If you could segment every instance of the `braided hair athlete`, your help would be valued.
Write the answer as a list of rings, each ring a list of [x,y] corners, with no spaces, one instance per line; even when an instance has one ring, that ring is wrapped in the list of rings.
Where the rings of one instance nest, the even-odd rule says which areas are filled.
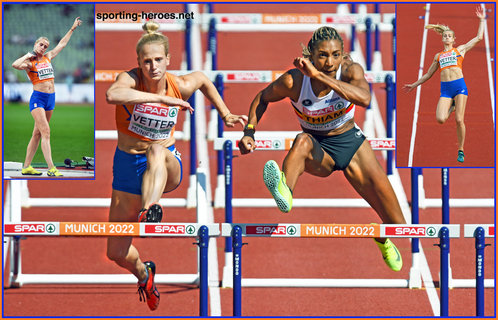
[[[335,171],[342,171],[355,190],[372,206],[384,223],[397,224],[406,223],[394,191],[385,173],[377,160],[369,143],[354,121],[355,106],[368,107],[371,97],[369,85],[365,79],[363,68],[358,64],[351,61],[344,53],[342,39],[335,29],[330,27],[321,27],[314,32],[311,39],[303,52],[304,58],[300,57],[294,59],[295,68],[288,71],[257,94],[251,105],[246,126],[239,147],[242,154],[247,154],[255,149],[254,134],[258,123],[270,103],[289,98],[303,131],[297,135],[290,150],[284,159],[282,172],[276,162],[271,160],[264,165],[263,180],[282,212],[289,212],[292,207],[292,192],[296,187],[300,175],[304,172],[320,177],[327,177]],[[389,239],[375,239],[386,263],[392,270],[399,271],[402,267],[402,260],[399,251]]]
[[[477,36],[466,43],[455,48],[453,47],[456,39],[454,31],[447,26],[429,24],[424,27],[427,29],[432,29],[442,36],[444,50],[435,55],[432,63],[427,72],[420,79],[413,83],[404,85],[405,92],[409,92],[418,86],[429,80],[436,71],[440,68],[441,72],[440,98],[437,105],[436,116],[438,123],[442,124],[446,122],[452,112],[455,111],[455,116],[458,145],[458,150],[457,161],[464,163],[464,146],[466,130],[464,122],[464,116],[468,94],[467,87],[464,80],[462,67],[465,54],[483,39],[484,25],[486,16],[482,7],[478,6],[476,9],[476,15],[480,20]]]
[[[136,45],[138,67],[118,75],[116,80],[107,91],[107,102],[116,105],[116,122],[118,133],[117,147],[114,155],[112,191],[109,222],[161,222],[163,210],[158,202],[164,192],[169,192],[177,188],[182,179],[182,166],[180,154],[175,147],[175,139],[173,135],[179,110],[194,110],[186,100],[198,89],[208,98],[218,111],[226,126],[231,127],[238,123],[244,126],[247,116],[232,115],[210,80],[202,72],[195,72],[182,76],[175,76],[166,71],[170,61],[168,38],[158,31],[159,24],[150,21],[142,26],[145,32]],[[157,309],[161,297],[154,282],[156,267],[152,261],[142,262],[136,247],[132,245],[132,237],[109,237],[107,245],[107,257],[137,276],[140,300],[145,299],[151,311]]]
[[[12,67],[19,70],[25,70],[33,85],[33,93],[30,99],[29,105],[31,114],[35,122],[31,138],[28,144],[24,164],[21,173],[24,175],[42,175],[42,172],[36,170],[30,165],[41,141],[42,152],[48,167],[47,175],[55,177],[62,176],[55,166],[52,160],[50,140],[50,128],[49,123],[55,107],[55,96],[54,71],[51,62],[67,45],[74,31],[82,22],[78,16],[69,31],[66,34],[59,42],[55,48],[48,52],[46,52],[49,46],[49,40],[45,37],[38,38],[34,44],[33,51],[26,54],[13,62]]]

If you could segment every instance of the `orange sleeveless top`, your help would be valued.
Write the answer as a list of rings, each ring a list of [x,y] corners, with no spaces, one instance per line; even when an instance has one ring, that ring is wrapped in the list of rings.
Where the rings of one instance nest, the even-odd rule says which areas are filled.
[[[39,60],[34,60],[30,61],[31,65],[29,70],[27,72],[29,78],[33,85],[43,82],[53,80],[54,78],[54,70],[51,63],[51,60],[44,56]]]
[[[128,135],[135,137],[144,141],[161,140],[167,139],[173,135],[179,110],[179,106],[170,106],[160,103],[142,103],[133,105],[116,105],[115,111],[115,115],[117,130]],[[173,75],[166,73],[165,81],[167,90],[165,95],[182,99],[182,97]],[[144,86],[142,71],[137,68],[129,71],[138,75],[138,83],[137,90],[147,92]]]
[[[447,51],[443,51],[439,53],[437,59],[439,63],[440,69],[441,70],[454,67],[458,67],[458,68],[462,69],[463,65],[463,60],[464,58],[456,48],[452,48],[452,49]]]

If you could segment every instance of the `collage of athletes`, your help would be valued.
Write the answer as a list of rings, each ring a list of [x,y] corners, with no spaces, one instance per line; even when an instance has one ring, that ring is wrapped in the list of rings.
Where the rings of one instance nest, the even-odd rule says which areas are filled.
[[[308,318],[429,318],[496,317],[496,63],[496,2],[330,2],[281,1],[119,2],[47,2],[26,0],[2,2],[2,215],[3,261],[2,318],[186,318],[211,317]]]

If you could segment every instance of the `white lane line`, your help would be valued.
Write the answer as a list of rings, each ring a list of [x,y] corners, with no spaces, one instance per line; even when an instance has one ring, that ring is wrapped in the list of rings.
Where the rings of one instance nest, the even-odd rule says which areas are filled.
[[[440,301],[437,293],[427,260],[424,253],[421,243],[419,246],[421,259],[420,260],[421,264],[420,265],[421,274],[422,278],[428,297],[434,316],[440,316]]]
[[[490,51],[489,36],[487,24],[487,20],[484,26],[484,34],[486,53],[486,57],[487,67],[488,77],[489,89],[492,111],[493,123],[495,123],[495,108],[494,91],[494,87],[493,72],[492,72]],[[481,5],[486,13],[486,9],[484,4],[482,3]]]
[[[416,96],[414,113],[413,117],[412,132],[410,144],[408,164],[408,167],[411,167],[413,164],[413,157],[417,126],[419,106],[420,104],[420,100],[421,86],[418,86],[417,89]],[[422,78],[425,58],[426,45],[427,39],[427,29],[425,29],[425,25],[427,25],[429,20],[430,8],[430,4],[426,4],[426,12],[424,22],[424,30],[422,42],[421,55],[419,67],[418,79]]]

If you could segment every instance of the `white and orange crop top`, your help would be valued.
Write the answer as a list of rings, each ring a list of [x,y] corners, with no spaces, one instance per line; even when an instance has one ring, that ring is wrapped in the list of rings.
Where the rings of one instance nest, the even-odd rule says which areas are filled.
[[[54,78],[54,70],[50,59],[44,56],[39,60],[30,60],[30,67],[27,71],[28,76],[33,85],[43,82],[53,80]]]
[[[116,105],[115,114],[117,130],[128,135],[135,137],[144,141],[159,140],[167,139],[173,136],[179,110],[179,106],[170,106],[160,103],[143,103],[132,105]],[[167,91],[165,95],[182,99],[181,94],[174,78],[171,74],[166,73]],[[140,69],[135,69],[138,76],[138,90],[142,91],[146,91],[144,87],[143,78]]]
[[[312,89],[310,78],[304,75],[303,76],[302,86],[298,102],[291,101],[302,128],[317,131],[329,131],[337,128],[343,125],[354,117],[355,105],[341,97],[333,90],[323,97],[316,97]],[[341,70],[339,69],[337,73],[339,76]]]
[[[464,58],[456,48],[452,48],[451,50],[445,51],[440,52],[437,57],[438,63],[439,61],[440,70],[455,67],[462,69],[463,65],[463,60]]]

